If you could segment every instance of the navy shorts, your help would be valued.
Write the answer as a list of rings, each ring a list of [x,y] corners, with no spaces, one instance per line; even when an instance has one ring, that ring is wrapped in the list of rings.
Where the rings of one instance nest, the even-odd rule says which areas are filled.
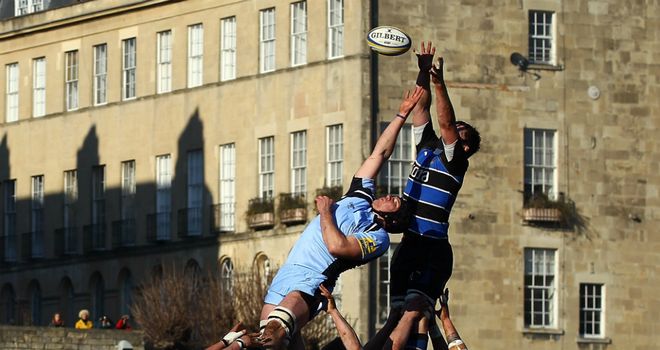
[[[409,289],[417,289],[433,299],[438,299],[444,290],[446,284],[451,276],[453,268],[453,253],[451,245],[447,239],[436,239],[409,233],[405,233],[393,256],[390,269],[391,279],[391,287],[390,292],[393,300],[400,300],[405,297]]]

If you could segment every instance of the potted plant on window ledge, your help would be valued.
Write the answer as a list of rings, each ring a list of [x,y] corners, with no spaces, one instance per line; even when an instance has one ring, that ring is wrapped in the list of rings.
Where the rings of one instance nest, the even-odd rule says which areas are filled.
[[[332,199],[336,202],[337,201],[341,198],[344,193],[343,192],[343,188],[340,184],[339,186],[330,186],[332,187],[325,186],[316,190],[316,195],[319,196],[326,196]]]
[[[572,201],[566,201],[562,193],[557,200],[550,199],[547,194],[541,192],[526,196],[523,209],[523,220],[528,223],[535,224],[548,224],[561,226],[566,224],[571,215],[576,210]]]
[[[272,198],[254,198],[249,201],[248,208],[246,213],[247,215],[248,227],[255,230],[272,228],[274,225],[274,204]]]
[[[307,221],[307,203],[303,194],[291,193],[280,193],[279,200],[278,211],[281,223],[287,225],[291,225],[303,223]]]

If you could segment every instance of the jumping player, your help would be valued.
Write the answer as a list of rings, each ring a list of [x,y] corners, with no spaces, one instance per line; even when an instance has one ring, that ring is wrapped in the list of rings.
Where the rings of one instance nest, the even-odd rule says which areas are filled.
[[[347,193],[336,203],[327,197],[320,196],[315,199],[319,215],[311,221],[292,249],[284,265],[280,268],[267,293],[261,315],[261,340],[267,348],[281,349],[288,346],[293,349],[302,349],[303,345],[299,330],[318,312],[322,298],[318,289],[322,283],[332,290],[339,274],[347,270],[364,264],[382,255],[389,247],[388,232],[401,232],[409,223],[410,218],[406,203],[402,198],[388,195],[374,200],[374,179],[382,164],[391,156],[399,132],[410,112],[423,94],[423,89],[417,88],[411,93],[407,93],[399,108],[399,112],[380,136],[371,154],[356,172]]]
[[[414,217],[392,259],[391,276],[391,292],[393,305],[402,304],[407,295],[415,294],[424,295],[432,305],[438,299],[451,275],[453,267],[453,253],[448,238],[449,215],[461,187],[469,165],[468,158],[479,150],[481,138],[478,131],[466,122],[456,121],[453,107],[449,98],[443,75],[443,59],[439,57],[437,67],[432,66],[435,49],[429,41],[427,47],[422,41],[421,52],[417,54],[419,70],[417,86],[423,88],[424,93],[413,111],[413,128],[417,151],[417,157],[412,167],[403,196],[413,207]],[[407,342],[411,329],[423,316],[423,310],[412,310],[408,307],[390,337],[392,349],[403,349]],[[438,126],[440,130],[440,137],[436,136],[430,118],[430,108],[431,102],[430,85],[431,75],[434,85]],[[431,321],[432,327],[437,335],[437,325]]]

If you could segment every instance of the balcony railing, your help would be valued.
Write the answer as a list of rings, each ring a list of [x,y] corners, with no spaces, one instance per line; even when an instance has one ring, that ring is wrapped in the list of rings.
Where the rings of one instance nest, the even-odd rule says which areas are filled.
[[[113,244],[113,248],[125,247],[130,246],[135,246],[136,241],[135,219],[125,219],[123,220],[114,221],[112,225]]]
[[[557,208],[523,208],[523,217],[524,221],[531,223],[558,223],[562,222],[562,215],[561,211]]]
[[[13,263],[17,261],[17,234],[8,234],[10,235],[0,236],[0,245],[2,245],[0,250],[0,254],[2,254],[2,262],[7,263]]]
[[[212,220],[212,231],[216,233],[223,232],[230,232],[235,231],[235,202],[225,203],[216,204],[211,206]]]
[[[97,224],[87,225],[83,227],[83,244],[85,253],[93,251],[101,251],[106,250],[106,230],[105,223]]]
[[[40,231],[36,231],[24,233],[22,237],[22,255],[24,259],[39,259],[45,257],[44,240],[44,233],[41,229]]]
[[[172,214],[169,210],[168,212],[164,212],[151,214],[147,215],[147,241],[152,242],[171,241],[171,222]]]
[[[55,255],[57,256],[74,255],[78,254],[79,231],[78,227],[67,227],[55,230]]]
[[[195,208],[186,208],[178,210],[178,236],[182,238],[193,237],[201,236],[202,232],[202,207],[197,207]]]

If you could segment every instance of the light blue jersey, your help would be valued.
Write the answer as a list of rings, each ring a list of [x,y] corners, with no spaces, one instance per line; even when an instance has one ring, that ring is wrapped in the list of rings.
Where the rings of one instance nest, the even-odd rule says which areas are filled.
[[[277,305],[290,291],[300,291],[312,296],[316,294],[319,285],[327,280],[326,286],[332,289],[339,274],[351,268],[362,265],[382,255],[389,248],[389,237],[387,232],[379,225],[375,221],[371,205],[374,198],[374,183],[372,179],[354,178],[348,191],[344,197],[333,205],[332,209],[338,229],[347,236],[354,236],[360,244],[363,256],[358,260],[351,260],[334,257],[329,251],[323,240],[320,222],[320,216],[316,216],[308,225],[292,249],[284,265],[280,268],[269,289],[265,303]]]

